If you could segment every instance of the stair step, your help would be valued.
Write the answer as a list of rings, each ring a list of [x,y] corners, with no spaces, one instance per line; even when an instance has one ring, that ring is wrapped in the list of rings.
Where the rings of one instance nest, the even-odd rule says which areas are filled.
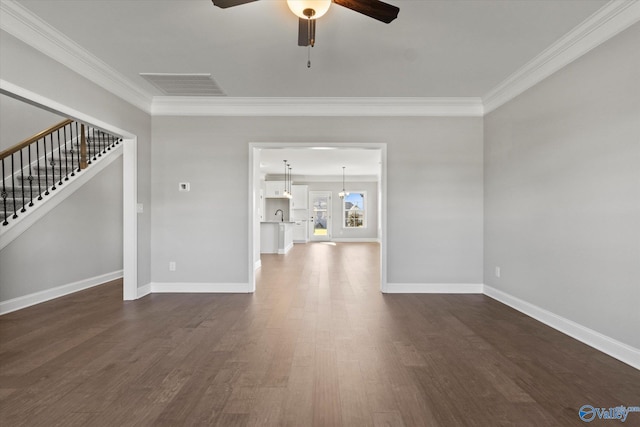
[[[50,176],[51,174],[52,166],[48,165],[47,165],[46,169],[45,166],[41,165],[40,167],[36,166],[32,167],[32,173],[36,176],[38,171],[40,171],[42,177],[45,174],[43,173],[48,172]],[[69,173],[71,173],[72,166],[71,162],[69,162],[65,163],[64,160],[60,166],[57,162],[55,165],[55,172],[57,173],[61,167],[63,171],[64,173],[65,168],[69,169]],[[77,169],[77,164],[72,165]]]
[[[73,175],[79,174],[78,167],[78,159],[80,147],[79,142],[65,146],[61,146],[59,151],[54,143],[53,152],[44,159],[40,159],[40,165],[31,163],[31,171],[27,157],[27,166],[22,175],[19,170],[14,178],[4,179],[4,189],[6,193],[6,199],[0,198],[0,224],[4,223],[6,218],[10,223],[14,214],[14,204],[20,218],[23,205],[28,211],[31,200],[36,201],[41,193],[44,198],[47,191],[50,195],[56,193],[51,187],[61,187]],[[87,161],[92,163],[94,158],[105,156],[116,146],[112,143],[96,138],[94,146],[92,138],[87,138]],[[32,149],[31,158],[37,157],[36,152]],[[29,180],[29,172],[32,176],[32,181]],[[0,181],[0,191],[3,185]],[[52,147],[47,144],[48,149]],[[53,161],[54,165],[49,164]],[[61,176],[60,172],[64,172]]]
[[[63,148],[61,151],[62,154],[72,155],[77,156],[79,151],[79,148],[75,147],[76,148],[73,148],[73,153],[71,152],[72,150],[70,149]],[[87,148],[87,155],[93,155],[94,151],[97,155],[98,152],[102,153],[103,152],[105,148],[100,148],[100,150],[97,146],[95,149],[91,148]],[[55,152],[56,157],[58,155],[57,148]],[[107,146],[107,151],[109,151]]]
[[[17,178],[12,186],[10,182],[4,187],[9,195],[13,194],[14,190],[16,194],[20,194],[23,190],[29,192],[31,188],[33,192],[38,190],[38,180],[34,179],[30,185],[29,181],[25,178],[24,182]],[[45,177],[41,177],[40,188],[44,190],[47,185],[51,186],[55,183],[61,182],[60,181],[58,176],[54,177],[57,179],[53,180],[50,175],[47,182],[44,178]],[[66,181],[65,176],[63,176],[62,180],[63,184]],[[1,191],[1,185],[0,188]]]
[[[48,174],[47,176],[41,175],[40,178],[36,175],[33,176],[32,186],[37,187],[38,183],[38,179],[40,182],[41,186],[47,184],[51,185],[60,181],[60,180],[65,181],[66,175],[59,176],[58,174],[54,175]],[[23,177],[16,177],[16,188],[29,188],[29,180],[27,175]],[[70,171],[69,177],[71,173]]]

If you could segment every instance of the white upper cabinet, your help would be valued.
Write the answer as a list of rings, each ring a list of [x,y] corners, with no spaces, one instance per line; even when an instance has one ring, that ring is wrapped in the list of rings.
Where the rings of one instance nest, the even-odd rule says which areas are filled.
[[[308,209],[308,185],[292,185],[291,189],[292,193],[291,205],[291,209]]]
[[[284,193],[285,185],[284,181],[265,181],[265,198],[281,198],[285,197]]]

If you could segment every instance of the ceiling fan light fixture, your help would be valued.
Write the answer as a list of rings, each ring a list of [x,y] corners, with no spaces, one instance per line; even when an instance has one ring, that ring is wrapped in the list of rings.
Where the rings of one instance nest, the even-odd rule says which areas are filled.
[[[297,16],[303,19],[317,19],[323,16],[328,10],[331,4],[331,0],[287,0],[288,8]],[[310,9],[313,13],[309,13]]]

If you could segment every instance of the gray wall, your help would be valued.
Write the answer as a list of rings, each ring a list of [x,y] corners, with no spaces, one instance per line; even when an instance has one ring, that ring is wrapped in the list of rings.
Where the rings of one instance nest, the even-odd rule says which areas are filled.
[[[122,157],[120,157],[41,219],[28,228],[23,234],[0,251],[0,301],[4,301],[123,269],[122,247]]]
[[[485,117],[485,283],[547,310],[640,349],[640,309],[640,172],[640,24],[636,24],[502,107]],[[501,266],[501,278],[495,278],[494,267]]]
[[[0,55],[0,77],[5,80],[134,134],[138,136],[138,201],[145,205],[145,212],[138,215],[138,285],[142,286],[150,282],[150,242],[151,238],[150,189],[151,120],[149,115],[98,86],[45,55],[23,43],[5,32],[1,32]],[[95,245],[91,245],[85,252],[87,257],[95,255]]]
[[[48,128],[66,119],[65,117],[50,112],[2,94],[0,94],[0,151],[13,146],[43,130]]]
[[[244,283],[248,282],[248,162],[250,142],[357,142],[388,143],[388,282],[393,283],[482,283],[483,118],[255,118],[153,117],[152,185],[152,282],[185,282]],[[180,194],[177,190],[180,181],[191,181],[191,192]],[[177,261],[177,272],[168,272],[168,261]]]

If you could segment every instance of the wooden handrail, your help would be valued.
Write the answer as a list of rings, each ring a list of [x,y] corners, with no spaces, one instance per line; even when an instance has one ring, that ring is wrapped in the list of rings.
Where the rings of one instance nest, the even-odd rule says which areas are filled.
[[[14,146],[0,152],[0,160],[1,160],[15,153],[28,146],[34,142],[42,138],[47,135],[56,131],[73,122],[70,118],[44,130],[21,142]]]

